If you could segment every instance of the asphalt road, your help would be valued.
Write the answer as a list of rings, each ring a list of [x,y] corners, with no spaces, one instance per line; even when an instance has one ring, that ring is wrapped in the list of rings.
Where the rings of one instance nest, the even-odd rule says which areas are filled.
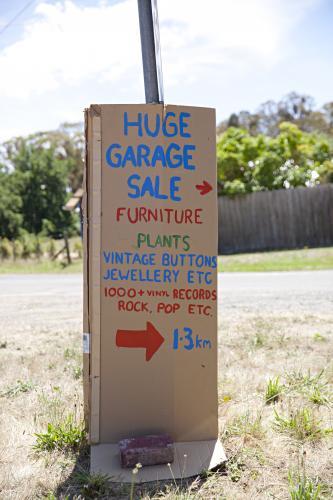
[[[280,312],[293,311],[295,307],[307,314],[325,312],[333,306],[333,270],[309,271],[262,273],[219,273],[219,313],[235,311],[258,313],[265,311]],[[34,312],[34,320],[38,320],[38,315],[51,316],[54,311],[56,318],[73,318],[73,314],[78,316],[81,321],[82,299],[82,278],[81,274],[65,275],[50,274],[46,275],[0,275],[0,319],[6,317],[7,321],[11,315],[14,320],[19,316],[26,315]]]

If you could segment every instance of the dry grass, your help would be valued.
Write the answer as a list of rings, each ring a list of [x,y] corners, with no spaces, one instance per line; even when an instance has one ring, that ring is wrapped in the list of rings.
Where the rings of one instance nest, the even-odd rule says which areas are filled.
[[[236,302],[224,308],[220,315],[220,365],[219,400],[221,435],[229,460],[224,470],[180,482],[135,486],[134,491],[135,498],[150,499],[263,499],[267,498],[308,500],[332,497],[333,462],[332,458],[333,396],[333,365],[332,356],[333,316],[329,297],[321,298],[321,307],[307,316],[297,306],[297,300],[286,313],[266,307],[259,314],[249,307],[235,310]],[[78,451],[68,448],[36,453],[33,448],[37,441],[35,433],[45,433],[48,424],[63,424],[68,415],[79,425],[82,420],[81,357],[81,309],[80,296],[60,300],[50,294],[44,298],[22,294],[7,298],[6,305],[0,304],[1,329],[0,336],[0,499],[113,498],[130,498],[130,485],[118,486],[108,484],[106,477],[88,475],[89,457],[84,442],[80,443]],[[278,397],[266,404],[268,381],[278,378]]]

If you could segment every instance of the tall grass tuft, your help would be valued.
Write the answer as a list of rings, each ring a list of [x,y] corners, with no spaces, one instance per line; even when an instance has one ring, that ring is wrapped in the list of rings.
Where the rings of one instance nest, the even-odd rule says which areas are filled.
[[[268,381],[265,394],[265,400],[266,404],[269,404],[274,403],[278,401],[281,395],[283,388],[283,387],[280,383],[280,381],[279,377],[275,377],[277,378],[269,379]]]
[[[317,419],[312,409],[308,408],[303,408],[295,411],[288,416],[280,416],[275,409],[274,411],[275,419],[274,426],[277,431],[288,434],[296,439],[300,441],[317,441],[332,432],[332,429],[324,429],[321,425],[321,420]]]
[[[319,500],[322,498],[321,494],[321,485],[317,482],[304,476],[298,475],[295,479],[289,471],[288,477],[290,500]]]

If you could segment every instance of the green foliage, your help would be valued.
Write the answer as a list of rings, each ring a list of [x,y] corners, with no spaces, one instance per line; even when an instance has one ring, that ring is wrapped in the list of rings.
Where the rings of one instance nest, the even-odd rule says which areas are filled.
[[[0,239],[0,258],[3,259],[7,259],[11,257],[13,252],[11,243],[10,242],[7,238],[4,238]]]
[[[228,476],[232,482],[237,482],[241,479],[245,466],[244,461],[241,456],[235,456],[230,458],[227,462],[226,467],[228,474]]]
[[[22,202],[20,197],[16,192],[12,176],[7,169],[0,165],[0,237],[6,237],[11,239],[17,237],[23,221],[21,210]]]
[[[52,259],[56,254],[56,247],[55,243],[53,239],[48,240],[47,249],[48,256]]]
[[[26,259],[30,258],[34,250],[34,247],[33,236],[28,233],[25,230],[22,234],[21,240],[22,246],[22,256],[25,260]]]
[[[308,397],[309,401],[319,406],[321,405],[325,405],[330,403],[330,399],[326,393],[321,389],[317,386],[316,385],[313,389],[308,392]]]
[[[103,474],[91,474],[87,472],[83,472],[76,475],[76,479],[81,489],[81,494],[83,498],[89,500],[93,500],[97,498],[108,498],[112,495],[112,491],[110,487],[110,481],[112,480],[110,476]]]
[[[265,400],[266,404],[274,403],[278,401],[281,395],[282,389],[283,391],[283,387],[280,383],[280,381],[279,377],[275,377],[277,378],[269,379],[268,382],[265,394]]]
[[[262,418],[260,414],[251,417],[248,412],[236,418],[225,428],[224,435],[226,438],[230,436],[251,436],[254,438],[258,439],[262,438],[265,433],[262,424]]]
[[[18,259],[18,258],[22,257],[23,250],[23,246],[21,241],[17,239],[13,241],[13,256],[14,260]]]
[[[35,435],[37,439],[34,448],[37,451],[47,451],[60,450],[66,452],[77,452],[86,442],[86,434],[83,425],[75,422],[72,413],[62,422],[57,424],[48,423],[46,433],[36,433]]]
[[[332,429],[325,429],[321,426],[321,422],[310,408],[303,408],[297,410],[286,416],[280,416],[275,410],[274,413],[275,417],[274,428],[280,432],[289,434],[292,437],[300,441],[316,441],[332,432]]]
[[[76,241],[74,244],[74,250],[79,258],[82,258],[83,252],[82,242],[80,241]]]
[[[304,476],[299,475],[295,477],[290,473],[288,475],[289,488],[290,500],[318,500],[322,497],[320,495],[321,490],[321,486],[318,482],[308,478]]]
[[[63,207],[70,196],[70,192],[81,186],[83,169],[83,137],[81,126],[73,125],[65,125],[58,130],[51,132],[43,132],[24,137],[16,138],[3,144],[0,153],[0,236],[12,239],[19,237],[21,227],[31,234],[38,234],[42,231],[46,234],[59,238],[65,230],[69,235],[77,234],[78,226],[78,217],[71,212],[64,211]]]
[[[252,137],[247,130],[233,127],[227,129],[218,139],[217,148],[218,178],[220,189],[220,194],[231,195],[241,194],[264,190],[270,190],[288,188],[300,186],[313,186],[321,182],[331,182],[333,178],[333,146],[329,140],[315,133],[302,132],[295,124],[284,122],[279,125],[279,132],[274,138],[260,134]]]
[[[76,380],[78,380],[82,378],[83,370],[82,372],[82,368],[81,366],[77,366],[73,368],[73,378]]]
[[[11,386],[7,387],[7,389],[1,392],[0,395],[2,397],[14,397],[21,393],[24,393],[29,392],[34,389],[35,385],[30,381],[26,381],[18,380],[17,383]]]
[[[296,124],[302,131],[326,133],[329,136],[333,136],[333,102],[326,103],[320,110],[314,110],[314,101],[312,97],[307,95],[300,95],[295,92],[291,92],[278,102],[270,100],[260,105],[258,109],[254,114],[247,111],[241,111],[238,113],[232,113],[228,120],[221,122],[217,129],[218,133],[223,133],[227,128],[234,127],[246,129],[252,135],[265,134],[271,136],[276,136],[279,131],[279,125],[283,122],[287,121]]]
[[[33,251],[35,255],[38,260],[43,256],[43,250],[40,238],[37,235],[34,239],[33,245],[34,247]]]

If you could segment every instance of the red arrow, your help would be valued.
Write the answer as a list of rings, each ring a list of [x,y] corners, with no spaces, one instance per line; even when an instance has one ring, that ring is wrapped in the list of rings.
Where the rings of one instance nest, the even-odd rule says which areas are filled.
[[[195,186],[196,188],[200,193],[200,195],[204,195],[210,192],[213,188],[207,181],[203,181],[203,184],[199,184]]]
[[[146,361],[149,361],[155,353],[160,347],[163,343],[165,339],[156,329],[151,323],[147,321],[146,330],[117,330],[116,335],[116,344],[118,347],[135,348],[146,348]]]

